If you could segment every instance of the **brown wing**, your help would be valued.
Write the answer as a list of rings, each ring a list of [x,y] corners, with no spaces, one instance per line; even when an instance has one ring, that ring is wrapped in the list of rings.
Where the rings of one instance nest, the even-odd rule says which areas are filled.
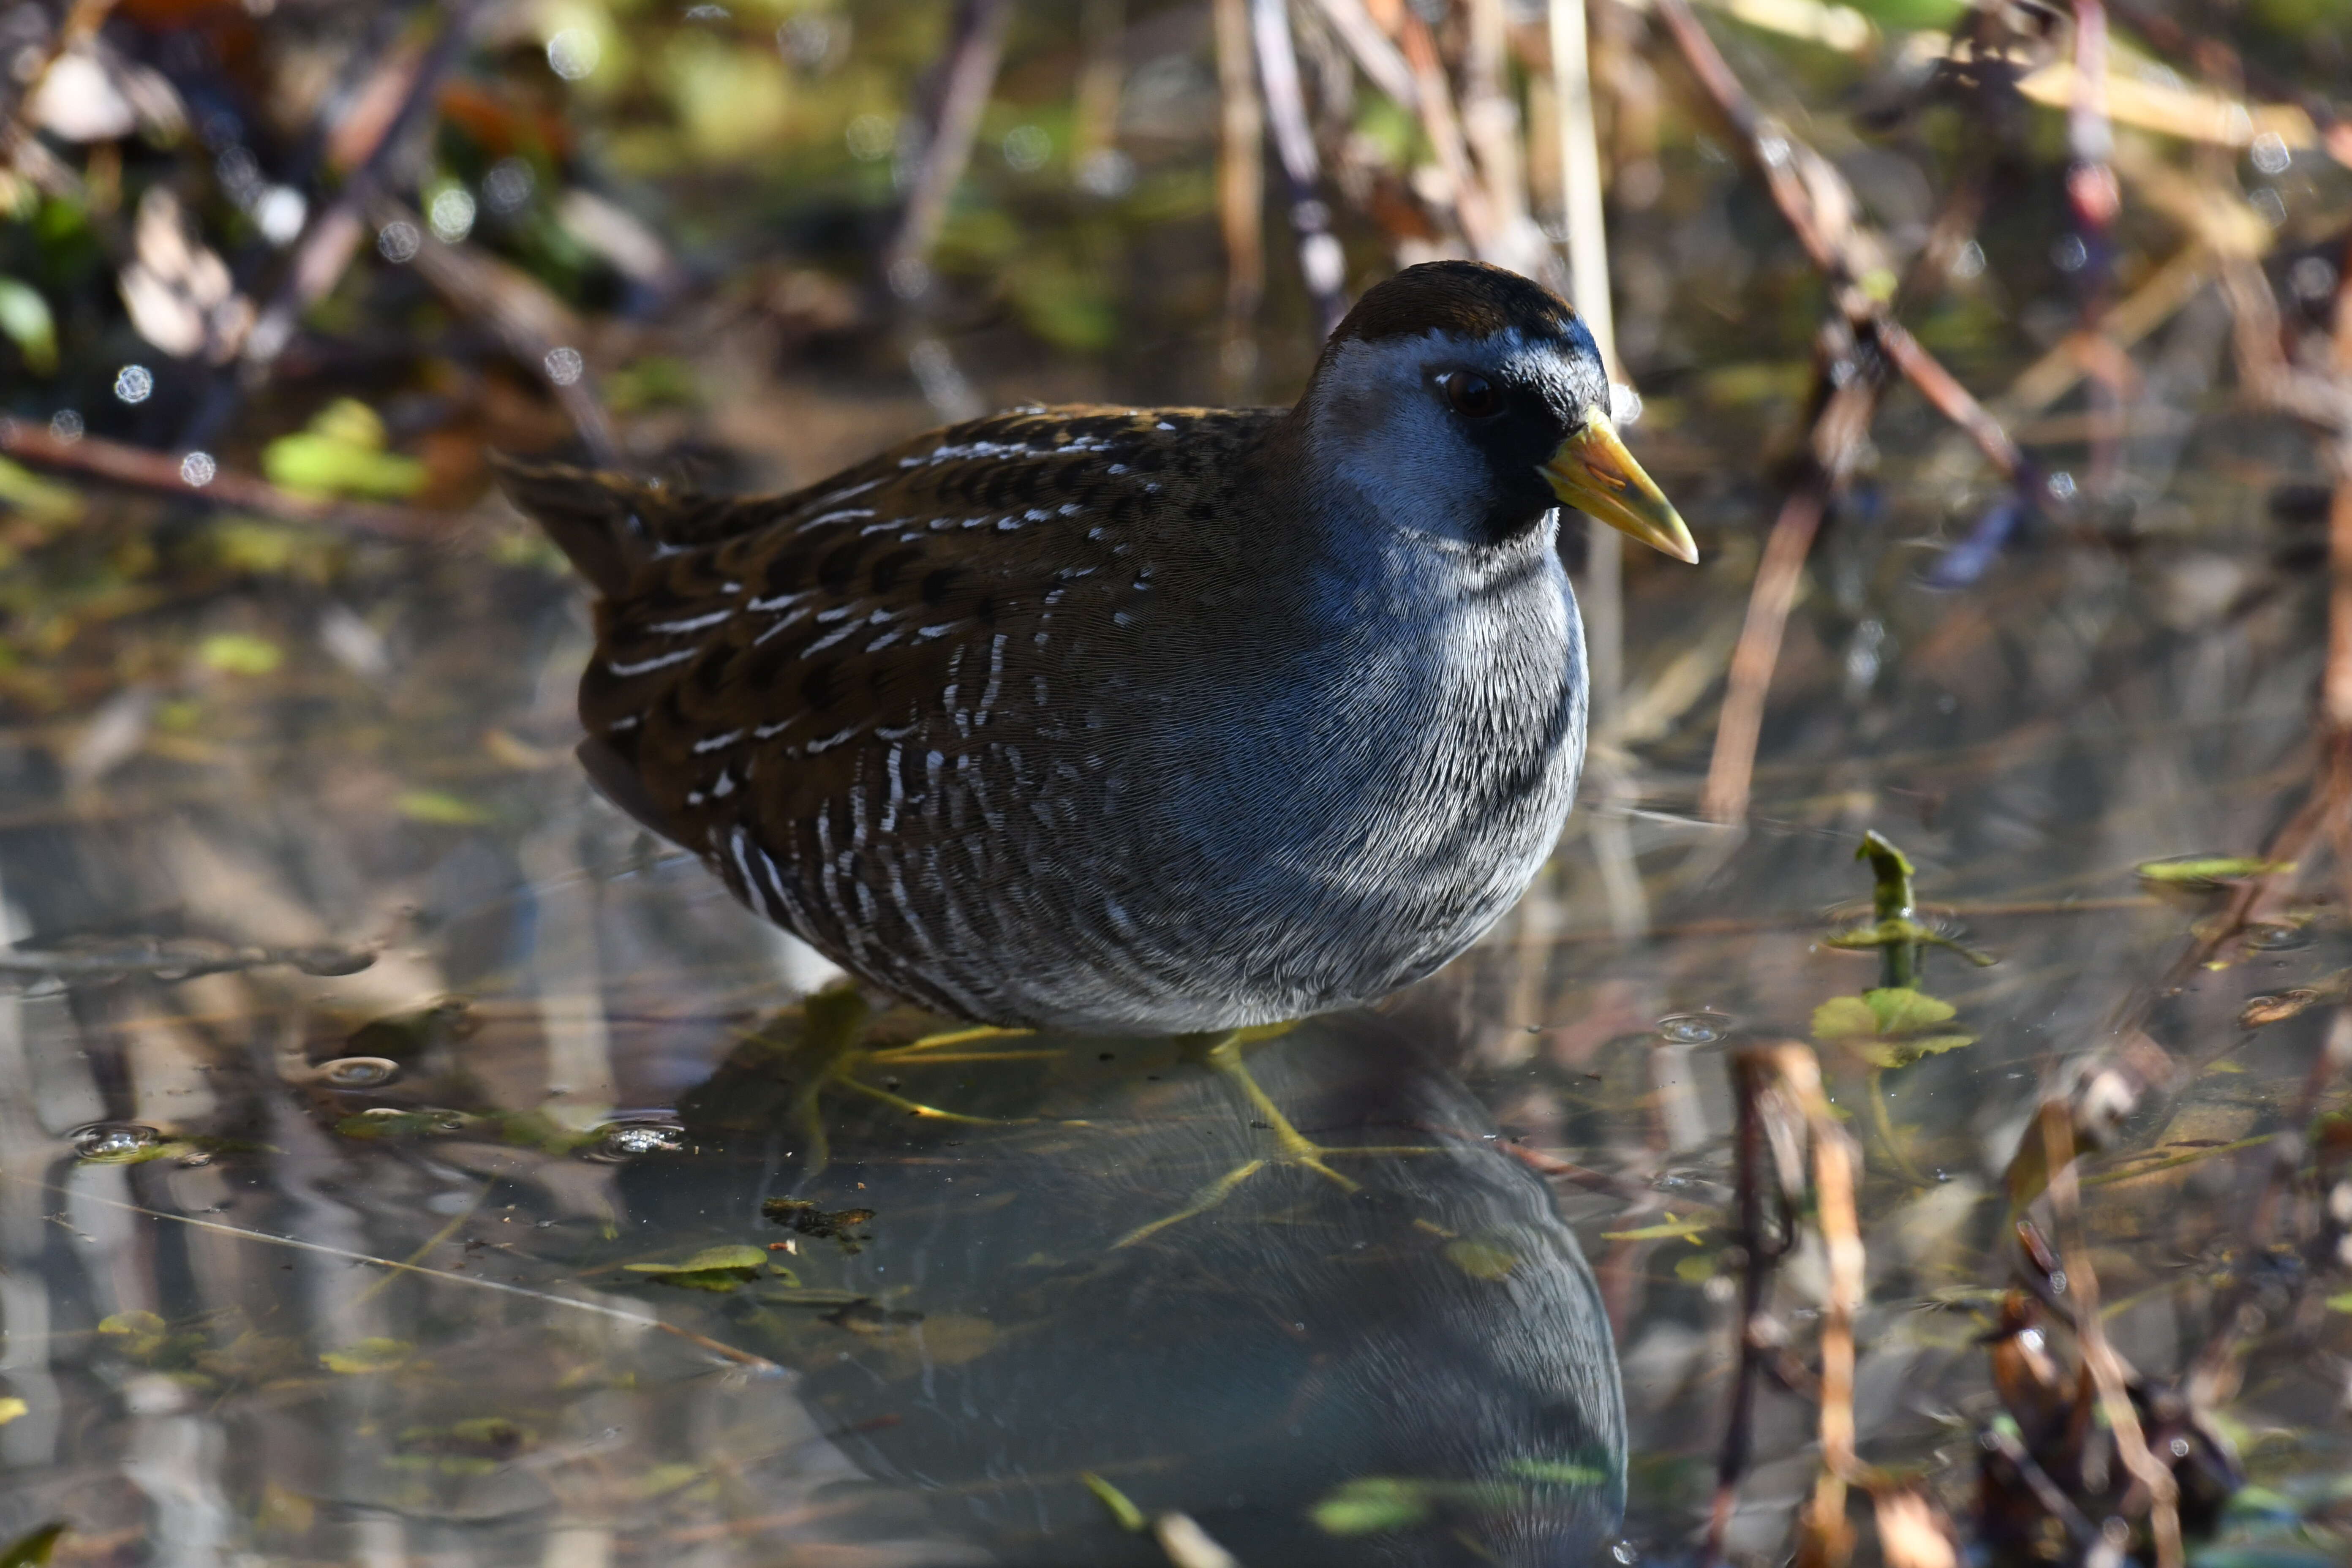
[[[950,937],[929,929],[906,879],[991,879],[990,857],[1018,853],[1019,820],[1048,810],[1125,691],[1134,647],[1200,637],[1191,585],[1232,582],[1238,542],[1229,503],[1234,462],[1275,416],[1257,413],[1060,409],[997,416],[924,436],[793,497],[718,503],[617,492],[608,508],[634,499],[652,544],[624,591],[600,605],[600,645],[582,684],[582,715],[606,771],[635,781],[641,817],[709,859],[745,900],[882,983],[971,1012],[965,999],[927,992],[907,956]],[[693,518],[692,543],[672,517]]]

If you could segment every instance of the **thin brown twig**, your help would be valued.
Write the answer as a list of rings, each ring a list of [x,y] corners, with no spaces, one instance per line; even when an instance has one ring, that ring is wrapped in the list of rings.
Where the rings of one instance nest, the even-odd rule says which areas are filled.
[[[423,541],[446,537],[464,523],[450,515],[382,504],[317,499],[282,489],[257,477],[220,468],[200,487],[184,477],[182,457],[89,436],[67,440],[37,425],[0,418],[0,452],[41,468],[85,475],[121,485],[258,513],[288,521],[331,523],[352,531],[403,541]]]

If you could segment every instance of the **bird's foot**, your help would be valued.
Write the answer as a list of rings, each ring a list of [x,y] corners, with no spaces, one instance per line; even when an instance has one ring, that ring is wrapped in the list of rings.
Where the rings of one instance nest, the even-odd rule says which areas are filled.
[[[1252,1110],[1252,1125],[1272,1134],[1274,1152],[1244,1162],[1199,1190],[1186,1206],[1129,1232],[1114,1244],[1114,1249],[1127,1247],[1219,1206],[1253,1176],[1271,1166],[1287,1165],[1312,1171],[1350,1195],[1362,1190],[1361,1184],[1336,1170],[1328,1163],[1335,1159],[1414,1155],[1440,1152],[1430,1146],[1339,1146],[1318,1143],[1299,1131],[1248,1071],[1240,1053],[1244,1046],[1285,1034],[1297,1025],[1288,1023],[1184,1037],[1183,1053],[1233,1083]]]

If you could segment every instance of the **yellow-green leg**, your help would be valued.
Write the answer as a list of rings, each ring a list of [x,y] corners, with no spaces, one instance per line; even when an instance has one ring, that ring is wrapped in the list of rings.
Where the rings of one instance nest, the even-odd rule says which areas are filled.
[[[1350,1194],[1361,1190],[1360,1184],[1331,1168],[1328,1161],[1342,1157],[1392,1156],[1435,1152],[1429,1146],[1327,1146],[1317,1143],[1301,1133],[1248,1071],[1242,1054],[1244,1046],[1288,1032],[1294,1023],[1181,1037],[1180,1047],[1185,1055],[1233,1083],[1253,1112],[1253,1121],[1272,1133],[1276,1152],[1244,1162],[1198,1191],[1191,1202],[1176,1212],[1130,1231],[1114,1247],[1129,1247],[1171,1226],[1217,1207],[1251,1177],[1270,1165],[1294,1165],[1315,1172]]]

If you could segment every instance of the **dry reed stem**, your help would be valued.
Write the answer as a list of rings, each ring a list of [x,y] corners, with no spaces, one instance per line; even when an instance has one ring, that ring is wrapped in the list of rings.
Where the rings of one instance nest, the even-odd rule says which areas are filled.
[[[1822,517],[1827,497],[1825,478],[1815,474],[1788,496],[1769,536],[1731,659],[1709,770],[1698,800],[1699,816],[1723,825],[1740,822],[1746,817],[1767,696],[1804,564]]]
[[[1804,1113],[1809,1132],[1816,1215],[1825,1251],[1827,1287],[1821,1324],[1822,1386],[1819,1433],[1822,1459],[1805,1532],[1811,1550],[1801,1546],[1800,1560],[1841,1568],[1851,1553],[1853,1534],[1846,1517],[1847,1488],[1853,1482],[1870,1483],[1858,1463],[1853,1400],[1855,1363],[1854,1320],[1864,1297],[1866,1258],[1860,1236],[1855,1194],[1861,1166],[1861,1152],[1844,1131],[1827,1100],[1817,1058],[1810,1047],[1790,1043],[1773,1048],[1774,1067]]]
[[[1217,69],[1221,92],[1218,208],[1227,265],[1224,331],[1221,366],[1229,395],[1239,401],[1254,396],[1256,353],[1252,327],[1264,294],[1266,272],[1263,225],[1264,188],[1264,124],[1250,35],[1249,0],[1213,0],[1213,14]]]
[[[1251,28],[1268,122],[1288,187],[1288,211],[1297,247],[1300,270],[1324,336],[1336,328],[1345,312],[1345,263],[1341,247],[1329,231],[1329,210],[1318,193],[1321,171],[1305,102],[1286,0],[1251,0]]]
[[[2064,1099],[2045,1100],[2038,1115],[2048,1172],[2047,1189],[2056,1220],[2068,1300],[2084,1366],[2092,1377],[2119,1458],[2147,1501],[2158,1568],[2182,1568],[2185,1559],[2178,1508],[2178,1483],[2169,1467],[2150,1449],[2128,1388],[2128,1371],[2106,1338],[2100,1306],[2098,1284],[2083,1233],[2072,1114]]]

